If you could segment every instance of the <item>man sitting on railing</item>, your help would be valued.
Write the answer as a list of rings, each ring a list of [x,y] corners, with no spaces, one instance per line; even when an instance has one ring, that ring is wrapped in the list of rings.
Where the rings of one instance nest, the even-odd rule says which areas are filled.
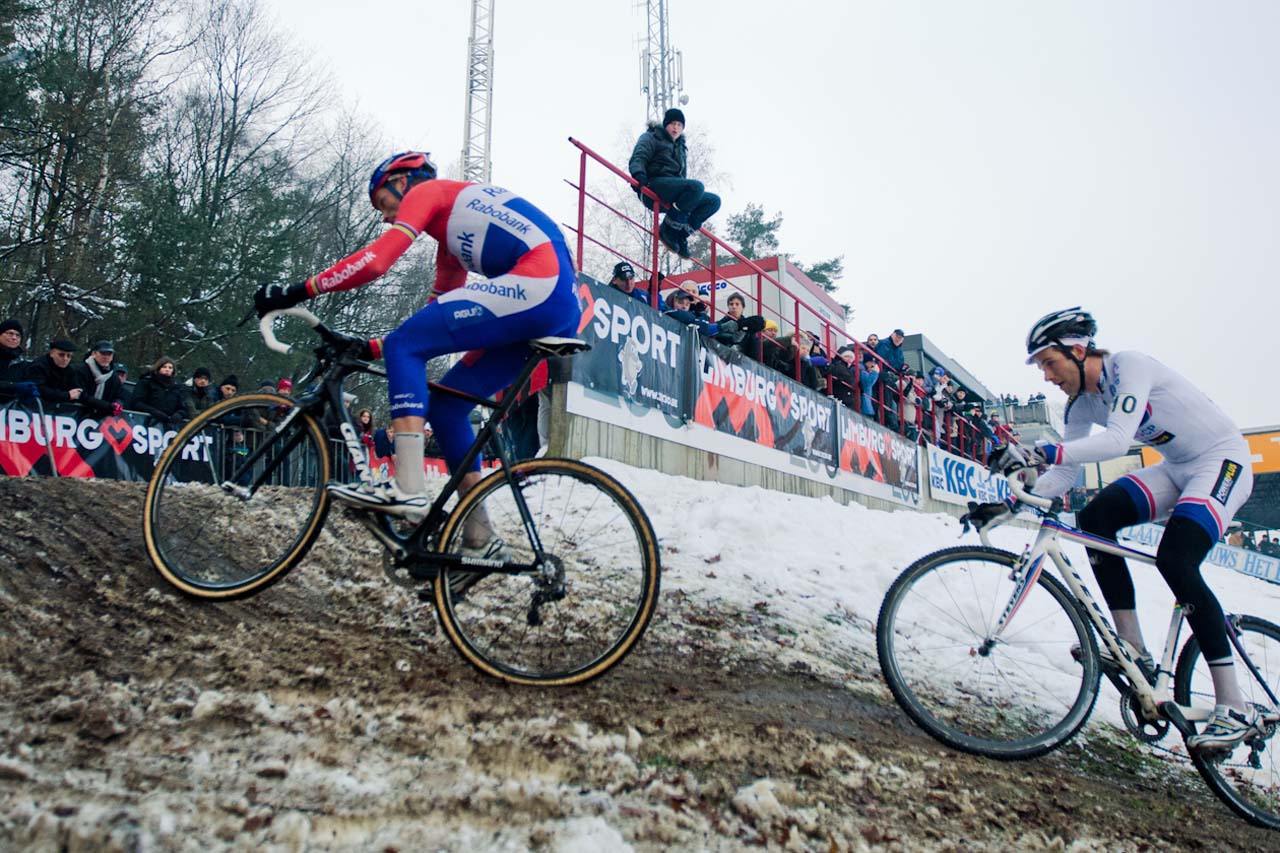
[[[699,230],[704,222],[720,208],[721,200],[717,195],[707,192],[700,181],[687,178],[687,150],[684,136],[685,118],[681,110],[673,108],[665,112],[661,126],[652,123],[635,144],[629,163],[629,172],[638,185],[637,190],[643,204],[650,210],[653,206],[652,199],[642,191],[647,188],[671,207],[659,229],[659,237],[669,249],[684,258],[689,258],[688,237]]]

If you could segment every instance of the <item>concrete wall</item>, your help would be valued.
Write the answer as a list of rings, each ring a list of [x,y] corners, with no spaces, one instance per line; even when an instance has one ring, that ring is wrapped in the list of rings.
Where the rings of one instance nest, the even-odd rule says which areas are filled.
[[[843,504],[855,502],[876,510],[911,510],[960,516],[964,510],[961,506],[928,499],[926,484],[919,507],[910,507],[785,472],[759,466],[716,453],[689,447],[622,427],[566,413],[566,385],[552,385],[553,407],[550,429],[548,455],[578,458],[590,456],[606,458],[668,474],[738,486],[757,486],[782,492],[813,497],[829,496]],[[919,469],[926,480],[928,469],[926,458]]]

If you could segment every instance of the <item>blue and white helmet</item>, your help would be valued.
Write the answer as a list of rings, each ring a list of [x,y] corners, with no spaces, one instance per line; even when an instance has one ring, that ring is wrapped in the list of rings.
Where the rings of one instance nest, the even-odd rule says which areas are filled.
[[[1032,364],[1036,354],[1050,347],[1082,345],[1091,350],[1094,346],[1094,337],[1097,331],[1097,324],[1090,313],[1077,306],[1070,308],[1051,312],[1035,322],[1028,334],[1026,342],[1027,354],[1027,364]]]

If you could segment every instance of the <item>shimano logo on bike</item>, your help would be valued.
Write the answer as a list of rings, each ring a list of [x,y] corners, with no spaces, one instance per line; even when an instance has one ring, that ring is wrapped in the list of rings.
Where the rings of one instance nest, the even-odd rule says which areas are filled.
[[[463,564],[473,566],[491,568],[503,568],[506,564],[500,560],[494,560],[477,557],[461,556],[460,559]]]

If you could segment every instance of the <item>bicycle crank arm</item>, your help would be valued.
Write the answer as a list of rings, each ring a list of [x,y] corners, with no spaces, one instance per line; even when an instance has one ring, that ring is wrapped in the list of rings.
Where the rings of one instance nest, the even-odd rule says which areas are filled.
[[[1184,739],[1195,734],[1194,726],[1185,716],[1181,707],[1174,701],[1164,701],[1159,704],[1160,713],[1166,719],[1177,729]]]
[[[403,560],[408,556],[408,552],[404,545],[391,537],[379,526],[377,520],[368,512],[351,511],[347,514],[353,518],[368,530],[391,554],[397,560]]]

